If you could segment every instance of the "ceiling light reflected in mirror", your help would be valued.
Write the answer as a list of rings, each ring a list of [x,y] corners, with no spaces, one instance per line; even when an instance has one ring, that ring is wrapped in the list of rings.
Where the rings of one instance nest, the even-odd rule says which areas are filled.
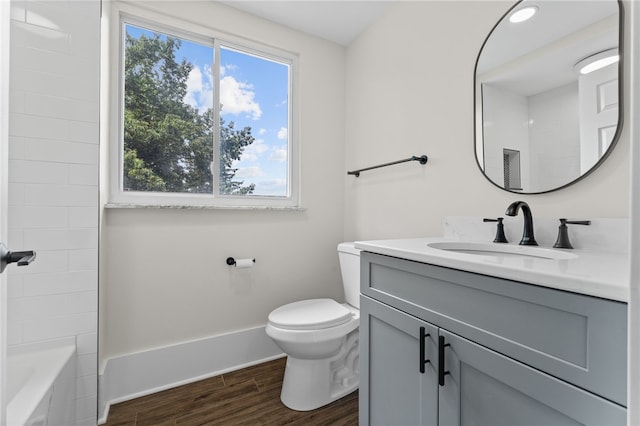
[[[617,47],[590,56],[579,61],[574,67],[580,74],[585,75],[615,63],[619,62],[620,58]]]
[[[519,9],[511,14],[508,20],[513,23],[520,23],[528,20],[532,18],[536,14],[538,10],[538,6],[530,6]]]

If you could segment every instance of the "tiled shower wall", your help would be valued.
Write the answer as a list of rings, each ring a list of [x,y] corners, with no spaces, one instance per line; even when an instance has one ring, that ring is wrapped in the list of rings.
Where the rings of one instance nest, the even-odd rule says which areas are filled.
[[[75,335],[78,347],[76,410],[77,425],[96,425],[97,389],[98,193],[99,126],[100,0],[42,1],[12,1],[10,78],[9,179],[9,232],[7,244],[11,250],[34,249],[37,253],[37,260],[28,267],[10,266],[8,280],[8,345],[37,342]]]

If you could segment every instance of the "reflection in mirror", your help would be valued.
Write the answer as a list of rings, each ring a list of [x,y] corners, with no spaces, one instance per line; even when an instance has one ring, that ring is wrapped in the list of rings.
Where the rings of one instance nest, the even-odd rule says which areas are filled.
[[[540,193],[562,188],[587,175],[609,155],[621,130],[620,64],[619,60],[622,14],[618,0],[523,0],[515,5],[494,28],[483,45],[477,60],[475,77],[476,155],[480,168],[492,183],[509,191],[523,193]]]

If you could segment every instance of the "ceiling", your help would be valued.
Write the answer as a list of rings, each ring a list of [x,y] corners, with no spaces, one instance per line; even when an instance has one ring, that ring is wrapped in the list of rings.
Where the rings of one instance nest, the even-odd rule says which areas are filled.
[[[280,1],[268,0],[224,0],[220,1],[229,6],[294,29],[312,35],[346,46],[356,39],[364,30],[386,12],[394,0],[296,0]]]
[[[477,66],[477,72],[482,81],[525,96],[529,96],[576,81],[578,76],[573,66],[580,60],[597,53],[618,46],[619,28],[619,7],[617,1],[561,1],[525,0],[519,5],[534,5],[540,10],[530,21],[514,24],[505,19],[494,29],[482,50]]]

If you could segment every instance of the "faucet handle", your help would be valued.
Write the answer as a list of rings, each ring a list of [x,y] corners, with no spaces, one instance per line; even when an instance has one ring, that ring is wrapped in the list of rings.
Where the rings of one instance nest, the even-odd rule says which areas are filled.
[[[508,243],[508,239],[507,241],[504,231],[503,218],[499,216],[499,218],[492,219],[494,218],[485,218],[484,217],[483,222],[497,222],[496,236],[493,242],[496,243]]]
[[[567,224],[584,225],[591,225],[591,220],[585,220],[571,221],[564,218],[559,218],[560,223],[557,240],[553,247],[555,248],[574,249],[570,242],[568,232]]]

